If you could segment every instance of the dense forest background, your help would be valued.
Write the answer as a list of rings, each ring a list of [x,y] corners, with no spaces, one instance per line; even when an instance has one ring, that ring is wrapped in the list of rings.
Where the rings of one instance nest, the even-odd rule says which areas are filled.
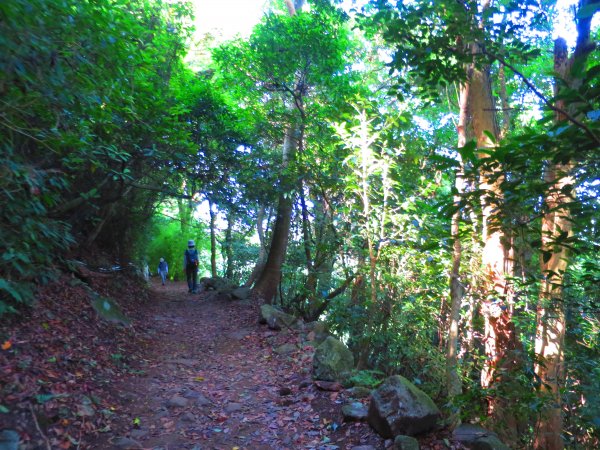
[[[36,288],[83,261],[105,268],[155,266],[160,256],[168,259],[174,279],[182,278],[181,259],[188,239],[195,239],[203,256],[203,273],[251,287],[255,296],[309,320],[322,319],[351,348],[357,362],[356,375],[374,386],[387,374],[403,374],[444,406],[449,424],[478,419],[499,432],[514,448],[597,448],[600,444],[600,288],[598,188],[600,184],[600,55],[597,49],[599,0],[581,0],[566,13],[575,31],[556,40],[557,2],[545,0],[453,0],[398,2],[373,1],[347,9],[327,0],[270,1],[250,37],[226,41],[193,35],[191,4],[158,0],[102,1],[14,0],[0,2],[0,177],[1,207],[0,312],[6,317],[22,311],[34,302]],[[185,63],[191,45],[201,58]]]

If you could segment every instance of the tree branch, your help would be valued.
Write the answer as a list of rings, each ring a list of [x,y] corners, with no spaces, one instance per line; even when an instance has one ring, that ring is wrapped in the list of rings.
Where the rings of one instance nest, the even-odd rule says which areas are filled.
[[[126,185],[139,189],[162,193],[172,197],[184,199],[193,199],[193,196],[180,193],[163,189],[164,188],[154,186],[141,184],[133,182],[130,182]]]
[[[546,98],[532,83],[529,79],[503,58],[497,55],[488,52],[484,49],[483,53],[499,61],[501,64],[510,69],[528,86],[537,97],[541,99],[548,108],[557,113],[562,115],[570,122],[583,130],[600,146],[600,137],[596,136],[590,128],[563,109],[557,107]]]

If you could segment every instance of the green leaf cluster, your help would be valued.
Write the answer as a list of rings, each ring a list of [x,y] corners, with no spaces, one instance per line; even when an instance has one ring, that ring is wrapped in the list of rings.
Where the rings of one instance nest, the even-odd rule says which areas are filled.
[[[176,151],[189,154],[190,143],[185,125],[180,121],[181,105],[177,104],[170,80],[184,69],[181,61],[188,33],[185,23],[190,9],[184,4],[168,6],[159,0],[118,1],[114,0],[71,2],[59,0],[16,0],[0,4],[0,44],[3,49],[0,60],[0,124],[2,169],[1,200],[3,205],[0,229],[3,262],[0,271],[3,282],[1,304],[4,310],[17,302],[27,303],[31,299],[34,282],[46,280],[51,268],[69,252],[76,254],[81,247],[97,245],[110,252],[117,250],[125,258],[133,243],[135,230],[151,214],[153,203],[170,171],[168,159]]]

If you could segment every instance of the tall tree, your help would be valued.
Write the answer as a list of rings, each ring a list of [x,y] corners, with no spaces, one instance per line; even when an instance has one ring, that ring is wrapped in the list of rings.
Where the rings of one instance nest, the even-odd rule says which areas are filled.
[[[247,100],[252,97],[255,106],[272,108],[270,128],[274,130],[268,138],[275,145],[280,145],[281,151],[277,167],[277,207],[266,264],[252,290],[267,302],[272,302],[278,290],[287,249],[298,184],[298,152],[303,149],[311,102],[325,94],[325,87],[332,85],[338,73],[342,72],[345,62],[343,58],[348,43],[340,14],[325,2],[318,2],[308,11],[301,11],[305,1],[286,2],[287,15],[270,12],[255,29],[248,42],[233,42],[216,51],[215,57],[221,66],[227,66],[244,91],[239,93]],[[274,138],[275,131],[282,133],[282,138]]]
[[[460,230],[462,211],[461,204],[465,191],[465,179],[464,166],[459,153],[455,178],[454,211],[452,216],[451,229],[451,237],[453,241],[452,256],[452,266],[450,274],[450,308],[448,320],[447,357],[447,370],[448,393],[451,400],[462,392],[462,385],[458,371],[459,329],[463,296],[464,292],[460,269],[462,256],[462,248]],[[469,122],[470,115],[469,104],[469,83],[463,82],[460,87],[459,96],[459,117],[457,125],[458,138],[457,143],[459,149],[464,148],[471,139],[471,128]]]
[[[544,408],[536,426],[535,448],[547,450],[560,450],[564,448],[564,442],[561,436],[563,428],[561,392],[565,377],[564,358],[564,341],[566,326],[565,307],[563,295],[564,281],[569,262],[569,243],[572,238],[572,219],[570,209],[575,200],[575,183],[574,172],[576,165],[572,158],[563,161],[551,160],[547,162],[544,178],[548,189],[544,202],[542,222],[542,242],[540,262],[542,277],[537,315],[537,328],[535,344],[536,362],[535,370],[542,383],[541,390],[548,395]],[[578,102],[575,98],[568,102],[562,92],[566,89],[577,91],[581,86],[582,82],[581,78],[587,64],[587,59],[594,46],[590,38],[590,28],[593,15],[600,7],[600,1],[588,0],[581,0],[578,7],[577,42],[573,55],[569,57],[566,41],[560,38],[555,41],[554,53],[555,91],[555,121],[559,127],[567,121],[569,117],[578,118]]]
[[[441,87],[453,80],[461,83],[459,126],[459,144],[462,160],[457,165],[468,164],[478,170],[471,177],[475,183],[473,209],[479,212],[481,252],[483,271],[476,284],[479,308],[484,318],[484,345],[486,357],[481,374],[481,384],[484,389],[501,388],[501,381],[516,358],[519,342],[512,319],[513,307],[511,279],[513,270],[511,239],[503,212],[503,184],[505,176],[496,154],[500,134],[497,122],[491,79],[491,64],[495,60],[489,56],[490,48],[502,48],[502,36],[491,19],[495,10],[489,0],[473,2],[459,2],[455,1],[396,3],[396,8],[385,7],[374,18],[384,24],[384,35],[395,47],[393,66],[403,78],[399,83],[402,92],[416,92],[424,99],[439,100]],[[459,276],[461,252],[459,215],[455,215],[451,230],[454,243],[453,268],[451,272],[451,295],[452,299],[448,348],[448,373],[451,393],[459,393],[459,384],[455,374],[458,350],[457,338],[461,291]],[[512,440],[516,437],[513,418],[506,411],[505,396],[489,397],[489,412],[496,417],[498,425],[507,427]],[[453,202],[458,206],[461,202],[459,192]],[[462,183],[459,169],[458,190]],[[467,144],[470,138],[474,144]]]

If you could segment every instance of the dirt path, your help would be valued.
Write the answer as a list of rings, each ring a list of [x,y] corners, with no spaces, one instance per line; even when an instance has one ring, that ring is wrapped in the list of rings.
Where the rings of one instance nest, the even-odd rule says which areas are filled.
[[[250,302],[234,302],[205,295],[190,295],[183,284],[173,283],[165,287],[157,285],[153,288],[153,298],[143,316],[147,346],[141,351],[142,361],[137,368],[139,372],[113,385],[111,389],[116,400],[113,410],[115,414],[112,424],[91,447],[99,449],[140,448],[162,450],[185,449],[250,449],[352,449],[361,445],[372,445],[371,449],[384,449],[383,441],[364,423],[343,423],[340,408],[345,401],[344,393],[319,391],[310,381],[310,348],[303,346],[299,334],[291,331],[273,332],[257,323],[257,307]],[[288,353],[273,351],[286,343]]]

